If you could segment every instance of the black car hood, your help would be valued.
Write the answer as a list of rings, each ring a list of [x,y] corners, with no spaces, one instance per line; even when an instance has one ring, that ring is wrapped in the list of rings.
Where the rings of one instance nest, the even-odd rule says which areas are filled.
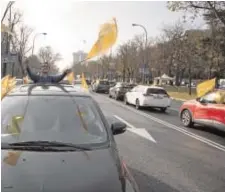
[[[97,150],[85,152],[75,151],[77,152],[38,152],[22,151],[16,165],[13,166],[5,163],[4,159],[8,154],[8,150],[2,150],[2,192],[7,192],[73,192],[77,191],[82,192],[117,192],[122,191],[122,183],[119,176],[118,168],[109,149],[100,149],[102,150]]]

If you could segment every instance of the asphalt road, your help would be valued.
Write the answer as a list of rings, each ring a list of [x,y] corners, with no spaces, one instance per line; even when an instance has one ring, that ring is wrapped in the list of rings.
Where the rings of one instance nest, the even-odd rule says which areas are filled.
[[[123,134],[115,136],[120,154],[125,161],[132,172],[142,192],[149,192],[153,191],[162,192],[225,192],[225,133],[206,128],[199,127],[193,129],[189,129],[182,127],[178,117],[178,109],[182,102],[173,101],[172,108],[165,113],[154,110],[147,110],[137,111],[133,106],[126,106],[122,103],[108,98],[107,95],[92,93],[93,97],[99,104],[106,116],[111,116],[124,122],[128,125],[127,131]]]

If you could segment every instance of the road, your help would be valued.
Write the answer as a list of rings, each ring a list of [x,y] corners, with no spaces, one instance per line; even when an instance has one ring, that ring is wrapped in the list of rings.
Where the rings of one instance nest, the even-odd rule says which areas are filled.
[[[132,106],[127,106],[120,102],[108,98],[107,95],[101,94],[91,93],[93,97],[99,104],[106,116],[111,116],[124,122],[128,125],[127,131],[123,134],[115,136],[116,141],[119,149],[120,154],[127,164],[134,176],[142,192],[149,192],[153,191],[162,192],[223,192],[225,191],[225,133],[220,132],[200,127],[193,129],[189,129],[182,127],[178,117],[178,109],[182,102],[173,101],[171,108],[168,112],[164,113],[154,110],[150,111],[146,110],[138,111]]]

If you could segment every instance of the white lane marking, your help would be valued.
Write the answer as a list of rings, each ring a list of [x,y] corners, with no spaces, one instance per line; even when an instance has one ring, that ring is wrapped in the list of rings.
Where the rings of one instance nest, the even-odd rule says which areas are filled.
[[[147,118],[160,124],[164,125],[169,128],[173,129],[191,137],[206,144],[210,146],[218,149],[225,152],[225,146],[224,146],[220,144],[210,140],[198,135],[188,131],[183,128],[176,126],[153,116],[137,110],[125,105],[123,105],[120,103],[110,99],[106,97],[104,98],[108,99],[111,102],[115,103],[117,105],[127,109],[134,112],[135,113],[143,116]]]
[[[127,125],[129,128],[127,130],[136,134],[153,142],[156,143],[156,141],[145,128],[137,128],[122,118],[116,115],[113,116],[116,118]]]

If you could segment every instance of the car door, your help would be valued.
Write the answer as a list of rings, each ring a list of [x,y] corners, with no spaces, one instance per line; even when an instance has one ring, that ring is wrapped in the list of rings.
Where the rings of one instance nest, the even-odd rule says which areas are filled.
[[[111,87],[109,91],[111,93],[108,93],[112,96],[114,96],[114,94],[115,86],[114,86],[112,87]]]
[[[197,123],[209,126],[213,126],[213,121],[211,115],[211,111],[216,102],[215,101],[215,93],[213,92],[214,93],[210,93],[202,97],[196,105],[196,107],[194,111],[193,118],[194,116],[194,121]]]
[[[133,104],[135,104],[135,98],[137,97],[135,97],[138,86],[136,87],[135,87],[128,92],[126,94],[127,99],[128,103]]]
[[[224,131],[225,129],[225,92],[219,91],[217,92],[216,93],[216,97],[215,95],[216,99],[215,97],[216,104],[211,105],[209,113],[210,113],[210,116],[213,122],[214,127],[215,127]]]

